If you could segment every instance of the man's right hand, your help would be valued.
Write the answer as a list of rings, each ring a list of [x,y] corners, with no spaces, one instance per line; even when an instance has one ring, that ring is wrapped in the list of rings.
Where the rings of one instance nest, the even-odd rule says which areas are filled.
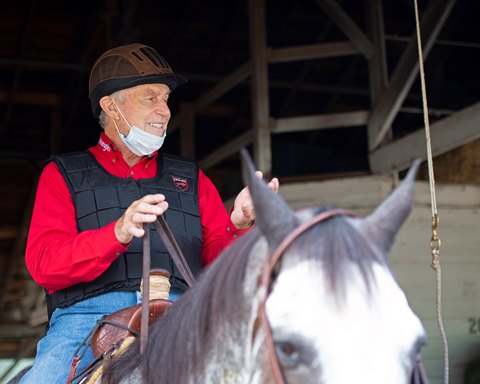
[[[138,200],[134,201],[117,221],[115,225],[115,234],[119,242],[123,244],[127,244],[135,237],[143,237],[144,233],[143,224],[154,222],[158,216],[164,213],[168,208],[168,204],[163,194],[156,194],[152,195],[147,195]]]

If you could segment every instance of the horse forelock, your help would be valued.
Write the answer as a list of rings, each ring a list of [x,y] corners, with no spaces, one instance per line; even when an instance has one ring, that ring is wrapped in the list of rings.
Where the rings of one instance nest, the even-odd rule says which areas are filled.
[[[352,219],[342,215],[336,215],[311,227],[297,238],[285,252],[287,256],[280,262],[287,265],[294,265],[306,261],[318,266],[318,273],[322,273],[328,290],[338,302],[343,299],[351,277],[351,268],[357,268],[369,293],[375,278],[373,270],[374,264],[379,264],[387,268],[385,255],[380,254],[378,250],[372,242],[361,234],[352,223]],[[316,215],[331,208],[325,207],[314,210],[305,210],[296,214],[302,221],[308,221]]]

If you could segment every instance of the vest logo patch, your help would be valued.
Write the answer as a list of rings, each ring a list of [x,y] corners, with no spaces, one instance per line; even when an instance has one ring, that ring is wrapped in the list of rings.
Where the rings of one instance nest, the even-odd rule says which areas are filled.
[[[187,191],[189,188],[187,179],[181,178],[176,176],[172,176],[172,179],[174,184],[177,189],[183,192]]]

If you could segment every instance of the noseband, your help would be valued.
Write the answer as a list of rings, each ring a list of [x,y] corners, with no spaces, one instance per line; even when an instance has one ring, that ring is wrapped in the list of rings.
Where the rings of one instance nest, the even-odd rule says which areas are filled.
[[[265,336],[265,341],[268,357],[272,371],[272,375],[276,384],[285,384],[286,382],[275,351],[275,347],[271,328],[266,313],[266,302],[271,286],[272,271],[289,246],[302,234],[317,224],[327,220],[335,216],[357,216],[354,212],[342,209],[332,209],[320,213],[296,228],[284,239],[274,251],[265,266],[261,277],[260,288],[266,293],[260,302],[259,309],[260,320]],[[411,384],[428,384],[428,380],[423,365],[420,355],[418,354],[411,379]]]

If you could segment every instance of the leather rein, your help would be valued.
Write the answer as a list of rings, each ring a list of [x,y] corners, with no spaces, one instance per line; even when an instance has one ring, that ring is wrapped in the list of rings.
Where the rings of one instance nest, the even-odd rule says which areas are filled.
[[[260,320],[265,336],[265,342],[268,358],[271,366],[273,379],[276,384],[287,384],[275,351],[275,343],[273,339],[272,331],[266,313],[266,301],[271,289],[271,284],[272,272],[275,267],[289,246],[301,235],[317,224],[327,220],[335,216],[346,216],[353,217],[357,215],[354,212],[343,209],[333,209],[319,213],[308,221],[295,228],[278,246],[274,251],[264,267],[259,288],[265,293],[259,305],[259,314]],[[411,380],[411,384],[429,384],[420,356],[417,357]]]
[[[143,267],[142,277],[143,281],[142,304],[141,317],[140,340],[140,354],[144,353],[147,344],[148,338],[149,305],[150,283],[150,262],[151,258],[150,243],[150,226],[146,222],[143,227],[145,232],[143,240]],[[175,265],[178,269],[190,289],[194,285],[195,279],[181,250],[177,243],[171,230],[163,216],[157,216],[157,220],[153,223],[156,231],[160,237]]]

